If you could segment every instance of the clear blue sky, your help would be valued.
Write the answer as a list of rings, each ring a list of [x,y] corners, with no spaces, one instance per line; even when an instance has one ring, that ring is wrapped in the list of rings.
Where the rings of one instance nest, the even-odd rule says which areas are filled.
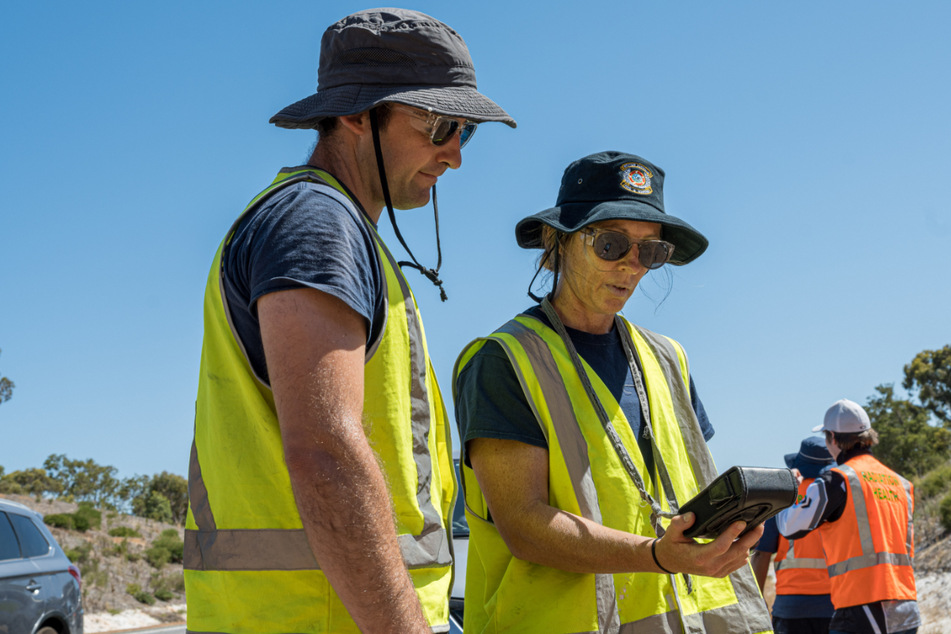
[[[448,400],[453,361],[462,347],[526,307],[535,254],[517,248],[512,230],[517,219],[553,204],[564,166],[587,153],[615,148],[641,155],[665,169],[667,209],[706,233],[712,246],[699,261],[647,279],[624,311],[628,319],[683,342],[702,398],[718,433],[710,444],[721,471],[733,464],[779,466],[834,400],[845,397],[864,403],[879,383],[901,383],[902,368],[917,352],[949,344],[951,232],[947,186],[951,172],[951,5],[946,3],[586,2],[484,2],[419,2],[411,6],[452,24],[467,40],[482,89],[518,119],[518,130],[485,123],[465,150],[463,168],[440,179],[439,194],[447,303],[415,272],[408,273],[422,309],[436,370]],[[249,199],[269,182],[281,166],[303,163],[315,141],[312,132],[277,129],[266,122],[279,108],[314,92],[320,35],[328,24],[367,5],[350,2],[271,3],[4,2],[0,8],[0,214],[0,373],[17,383],[12,399],[0,406],[0,464],[8,471],[38,466],[53,452],[117,467],[121,476],[187,471],[202,332],[201,303],[208,266],[223,234]],[[422,263],[435,262],[431,208],[399,213],[400,228]],[[389,242],[397,257],[405,257],[395,238]]]

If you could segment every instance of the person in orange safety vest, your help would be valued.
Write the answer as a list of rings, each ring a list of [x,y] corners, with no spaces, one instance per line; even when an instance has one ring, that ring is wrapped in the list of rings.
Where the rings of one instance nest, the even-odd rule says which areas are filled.
[[[844,398],[828,409],[822,424],[812,430],[824,432],[826,445],[837,465],[816,478],[807,488],[802,501],[776,515],[779,532],[789,539],[800,539],[816,529],[821,536],[831,585],[831,599],[835,608],[829,632],[912,634],[917,631],[920,621],[913,567],[914,547],[913,524],[914,497],[912,484],[873,457],[871,450],[879,441],[864,408]]]
[[[764,587],[772,555],[775,553],[776,597],[772,607],[772,621],[775,634],[827,634],[834,609],[830,596],[830,584],[820,533],[813,532],[800,539],[790,541],[780,535],[774,517],[766,521],[763,535],[750,558],[761,592]],[[823,471],[835,463],[822,439],[815,435],[802,440],[799,452],[785,455],[784,459],[789,468],[798,470],[804,479],[799,486],[799,500],[803,499],[808,485]]]

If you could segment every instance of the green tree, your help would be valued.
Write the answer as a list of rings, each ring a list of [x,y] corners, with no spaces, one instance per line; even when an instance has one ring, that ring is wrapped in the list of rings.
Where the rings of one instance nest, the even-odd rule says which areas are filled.
[[[122,480],[117,493],[117,497],[122,501],[121,508],[134,514],[132,504],[135,499],[147,495],[149,491],[150,477],[142,475],[138,475]]]
[[[931,410],[906,400],[895,398],[893,385],[876,386],[877,395],[870,397],[865,408],[879,437],[879,444],[875,451],[876,457],[891,468],[900,473],[919,477],[947,460],[951,454],[951,433],[948,429],[930,424]]]
[[[0,472],[0,492],[41,496],[46,493],[58,496],[62,490],[61,484],[48,475],[44,469],[33,468],[28,470],[16,471],[4,476]]]
[[[172,510],[169,500],[162,494],[155,491],[151,491],[146,495],[135,498],[132,502],[133,513],[138,516],[162,522],[168,523],[172,523]]]
[[[951,344],[937,350],[925,350],[919,353],[904,369],[905,378],[902,386],[907,390],[917,389],[919,402],[928,409],[947,426],[951,424]]]
[[[158,508],[155,504],[165,505],[159,500],[164,500],[168,505],[170,517],[161,521],[179,524],[183,524],[186,516],[188,503],[188,486],[186,478],[164,471],[150,478],[146,476],[139,476],[124,482],[124,489],[130,493],[131,504],[133,513],[140,516],[155,519],[160,519],[154,515],[159,512],[164,518],[164,512]],[[156,495],[161,497],[152,499]]]
[[[164,471],[151,479],[150,487],[151,492],[160,493],[169,501],[173,522],[177,524],[184,524],[187,512],[188,500],[188,484],[186,479],[178,475]]]
[[[63,454],[51,454],[44,463],[44,467],[51,477],[62,485],[64,494],[78,501],[89,501],[100,507],[116,508],[119,502],[118,494],[122,484],[115,476],[117,472],[116,467],[99,465],[91,459],[83,460],[70,460]]]
[[[12,392],[15,385],[11,380],[4,376],[0,375],[0,404],[8,400],[12,397]]]

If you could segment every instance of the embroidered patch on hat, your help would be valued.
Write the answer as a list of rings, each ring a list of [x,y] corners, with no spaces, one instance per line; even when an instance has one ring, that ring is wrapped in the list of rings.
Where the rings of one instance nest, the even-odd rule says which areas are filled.
[[[653,175],[651,171],[642,165],[637,163],[624,163],[620,168],[622,179],[620,184],[625,189],[633,193],[647,195],[652,194],[651,179]]]

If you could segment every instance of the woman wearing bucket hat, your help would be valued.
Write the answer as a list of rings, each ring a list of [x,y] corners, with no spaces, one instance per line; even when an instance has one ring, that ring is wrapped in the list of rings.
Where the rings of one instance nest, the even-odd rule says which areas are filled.
[[[682,535],[695,519],[675,512],[717,475],[705,441],[713,434],[691,382],[685,353],[677,342],[630,324],[619,313],[645,274],[666,264],[686,265],[704,251],[708,241],[688,223],[666,213],[663,200],[664,171],[638,156],[608,151],[582,158],[566,168],[556,206],[521,220],[515,230],[521,247],[544,249],[539,265],[553,272],[552,292],[494,333],[470,343],[457,359],[454,380],[456,416],[463,442],[463,486],[471,534],[467,568],[465,621],[466,631],[579,632],[769,632],[769,617],[747,562],[748,551],[762,533],[760,527],[737,539],[745,526],[739,521],[710,543],[700,543]]]
[[[760,589],[764,587],[771,559],[775,552],[776,597],[772,607],[772,622],[775,634],[826,634],[829,630],[829,624],[834,610],[830,597],[830,580],[826,567],[821,537],[816,532],[792,541],[779,535],[775,517],[771,517],[764,524],[764,532],[753,553],[752,564]],[[788,468],[797,470],[802,478],[799,487],[799,496],[803,497],[810,483],[825,470],[830,469],[834,461],[822,439],[814,435],[801,441],[799,452],[783,456]]]

